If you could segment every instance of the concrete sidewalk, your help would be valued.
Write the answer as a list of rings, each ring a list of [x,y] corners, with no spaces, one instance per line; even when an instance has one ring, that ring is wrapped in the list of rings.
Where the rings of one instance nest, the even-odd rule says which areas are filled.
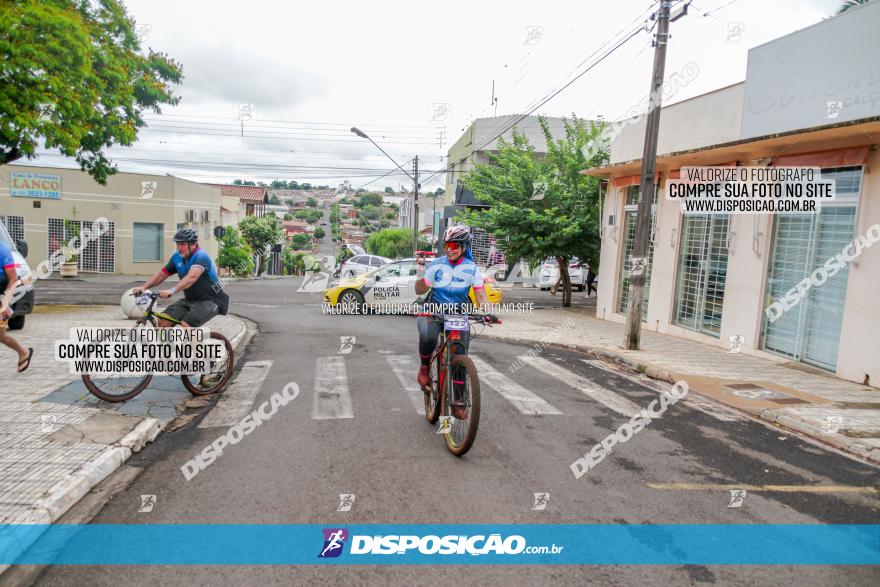
[[[44,306],[37,307],[22,330],[9,332],[24,346],[35,349],[30,369],[22,374],[16,373],[17,356],[5,347],[0,347],[0,524],[47,524],[55,521],[97,484],[158,435],[192,399],[178,377],[155,377],[148,388],[129,402],[111,404],[98,400],[85,389],[80,377],[70,375],[67,364],[54,360],[54,342],[67,337],[70,328],[76,326],[130,326],[134,322],[124,318],[118,306]],[[242,319],[230,315],[217,317],[209,323],[211,328],[226,335],[237,350],[249,329]]]
[[[650,377],[671,382],[684,379],[692,391],[753,415],[815,438],[823,442],[876,462],[880,462],[880,389],[849,382],[830,375],[807,372],[800,364],[783,363],[735,352],[673,336],[642,330],[642,351],[628,351],[623,348],[624,325],[594,318],[595,308],[551,308],[524,315],[502,315],[503,325],[484,331],[484,336],[535,343],[534,352],[540,352],[546,344],[555,344],[586,351],[603,359],[643,372]]]

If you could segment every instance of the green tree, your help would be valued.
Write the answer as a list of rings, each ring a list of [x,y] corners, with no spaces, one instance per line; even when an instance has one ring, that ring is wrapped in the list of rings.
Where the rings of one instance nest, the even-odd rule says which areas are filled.
[[[394,192],[393,188],[389,187],[385,187],[384,192],[390,194],[394,194]]]
[[[393,258],[402,258],[411,257],[413,249],[412,246],[413,238],[412,230],[407,228],[381,230],[374,233],[369,236],[364,244],[365,249],[372,254]],[[419,238],[419,250],[427,250],[431,246],[425,238]]]
[[[293,235],[291,239],[291,246],[298,250],[303,250],[309,248],[311,240],[308,234],[303,233],[299,233]]]
[[[325,235],[326,234],[322,227],[318,226],[315,230],[314,235],[316,239],[322,239]]]
[[[0,1],[0,166],[22,158],[35,159],[37,147],[56,148],[65,156],[75,158],[81,169],[102,184],[118,170],[105,155],[104,149],[115,144],[129,146],[136,141],[139,128],[146,124],[140,114],[147,109],[158,113],[162,104],[177,104],[179,99],[173,95],[171,85],[179,83],[182,77],[180,65],[165,55],[151,50],[143,54],[133,23],[120,0],[83,1],[65,0]]]
[[[250,275],[254,267],[252,256],[249,250],[243,243],[238,230],[234,226],[226,227],[225,234],[221,240],[217,263],[219,267],[227,268],[234,276],[240,277]]]
[[[838,10],[836,14],[840,14],[856,7],[869,3],[874,0],[845,0]]]
[[[299,275],[304,273],[305,267],[304,261],[305,253],[303,252],[296,252],[292,247],[285,247],[284,251],[283,262],[284,267],[287,274],[291,275],[295,274]]]
[[[379,220],[381,217],[381,209],[373,205],[368,205],[363,208],[359,215],[367,220]]]
[[[367,193],[360,196],[359,200],[354,205],[361,208],[369,206],[380,207],[384,204],[384,200],[382,195],[378,193]]]
[[[281,201],[279,197],[278,196],[273,194],[269,199],[268,202],[271,205],[281,205]]]
[[[534,149],[522,133],[514,132],[511,141],[498,140],[498,153],[489,153],[490,164],[480,164],[463,179],[466,188],[472,190],[475,197],[489,205],[486,209],[463,211],[458,218],[466,224],[485,229],[497,238],[508,259],[524,258],[533,262],[551,255],[557,259],[563,292],[562,305],[567,308],[571,303],[571,287],[567,263],[572,256],[591,259],[596,273],[600,246],[599,232],[601,208],[598,179],[580,174],[580,170],[601,165],[609,160],[606,150],[590,150],[591,146],[599,143],[603,125],[588,123],[574,116],[571,120],[564,120],[566,138],[553,139],[545,119],[538,118],[548,147],[546,156],[540,159],[535,158]]]
[[[318,203],[317,199],[313,197],[309,197],[306,201],[306,205],[313,208],[317,207]]]
[[[293,214],[289,213],[285,213],[283,219],[286,221],[293,220],[294,218]]]
[[[253,254],[257,255],[258,265],[257,274],[261,275],[265,268],[265,259],[269,254],[271,246],[283,241],[284,232],[280,221],[273,215],[268,215],[261,218],[250,216],[245,218],[238,224],[244,241],[250,248]]]

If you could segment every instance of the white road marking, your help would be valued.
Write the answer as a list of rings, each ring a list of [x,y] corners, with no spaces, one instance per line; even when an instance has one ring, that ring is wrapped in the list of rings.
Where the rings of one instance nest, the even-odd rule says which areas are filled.
[[[493,368],[480,358],[474,355],[470,355],[477,368],[480,382],[486,384],[512,403],[517,410],[524,414],[531,415],[561,415],[562,412],[529,390],[515,382]]]
[[[342,356],[329,356],[316,359],[316,371],[311,419],[328,419],[353,418],[353,413],[344,360]]]
[[[424,395],[415,378],[418,372],[418,366],[414,357],[406,355],[386,355],[386,359],[391,367],[397,378],[416,410],[420,415],[424,415]]]
[[[256,397],[259,393],[274,361],[248,361],[239,371],[223,393],[217,403],[199,425],[198,428],[223,427],[230,427],[239,422],[250,410]]]
[[[567,385],[578,390],[612,410],[628,418],[640,412],[642,407],[628,399],[609,390],[596,383],[541,357],[532,357],[526,364],[535,368],[561,381]]]
[[[746,421],[746,418],[706,398],[690,392],[682,401],[683,404],[703,413],[725,422]],[[595,368],[601,369],[612,374],[632,379],[636,376],[624,372],[608,365],[604,361],[596,360],[581,359],[581,361]],[[667,390],[671,387],[670,383],[652,379],[640,374],[635,380],[640,384],[653,389],[659,392]]]

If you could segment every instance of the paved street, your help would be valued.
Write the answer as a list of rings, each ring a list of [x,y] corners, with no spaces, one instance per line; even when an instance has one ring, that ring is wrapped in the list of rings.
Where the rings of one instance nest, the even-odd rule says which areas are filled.
[[[318,293],[297,293],[299,278],[234,283],[227,288],[234,302],[229,311],[257,323],[259,331],[238,361],[246,384],[232,385],[216,406],[204,406],[196,418],[137,453],[117,475],[140,473],[95,515],[94,522],[129,524],[184,523],[252,523],[263,524],[460,523],[741,524],[876,523],[880,518],[878,469],[695,394],[684,399],[580,478],[575,480],[569,465],[628,419],[627,411],[656,399],[661,384],[573,351],[550,347],[520,369],[510,368],[529,347],[479,336],[472,344],[482,383],[483,411],[475,447],[462,459],[451,456],[434,430],[420,414],[421,396],[414,382],[417,361],[415,324],[409,316],[322,316]],[[343,583],[437,584],[450,581],[485,584],[564,583],[632,584],[646,579],[646,567],[361,567],[355,576],[350,567],[241,567],[218,569],[210,567],[58,567],[46,568],[36,579],[36,585],[208,584]],[[689,583],[857,585],[877,583],[880,573],[873,567],[699,566],[651,566],[651,579]],[[236,414],[243,415],[293,381],[301,388],[298,397],[188,482],[180,468],[228,429]],[[122,282],[89,294],[98,302],[128,287]],[[142,495],[156,495],[154,510],[139,513]],[[338,511],[341,493],[355,495],[351,511]],[[538,492],[550,493],[545,510],[532,510]],[[87,282],[69,282],[70,296],[80,298]],[[731,490],[746,489],[742,503],[731,503]],[[346,354],[339,337],[355,337],[354,347]],[[43,303],[55,293],[45,289]]]

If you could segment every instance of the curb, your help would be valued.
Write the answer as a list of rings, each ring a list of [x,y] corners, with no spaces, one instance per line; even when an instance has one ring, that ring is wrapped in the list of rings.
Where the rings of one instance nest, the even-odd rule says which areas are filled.
[[[166,427],[156,418],[148,417],[143,419],[129,432],[115,443],[51,488],[44,497],[32,506],[32,512],[18,524],[47,526],[54,523],[96,486],[118,469],[122,467],[132,454],[140,451],[148,444],[154,441]],[[40,538],[45,528],[36,529],[27,539],[15,544],[12,552],[1,552],[4,560],[14,560]],[[256,327],[251,325],[250,321],[237,315],[233,315],[241,324],[240,330],[230,339],[233,349],[237,351],[245,339],[256,332]],[[13,565],[0,565],[0,577]]]
[[[831,434],[825,433],[806,420],[790,414],[780,414],[776,410],[766,409],[753,411],[740,409],[707,396],[701,396],[711,401],[715,401],[726,407],[778,425],[789,430],[803,434],[821,443],[869,461],[875,464],[880,464],[880,449],[863,444],[842,434]],[[666,369],[649,362],[645,362],[611,351],[604,347],[595,347],[587,345],[552,343],[556,346],[572,349],[587,353],[607,362],[616,364],[644,374],[650,378],[675,384],[675,379]],[[487,338],[504,341],[514,341],[527,344],[534,344],[539,341],[510,337],[501,337],[488,333]]]

